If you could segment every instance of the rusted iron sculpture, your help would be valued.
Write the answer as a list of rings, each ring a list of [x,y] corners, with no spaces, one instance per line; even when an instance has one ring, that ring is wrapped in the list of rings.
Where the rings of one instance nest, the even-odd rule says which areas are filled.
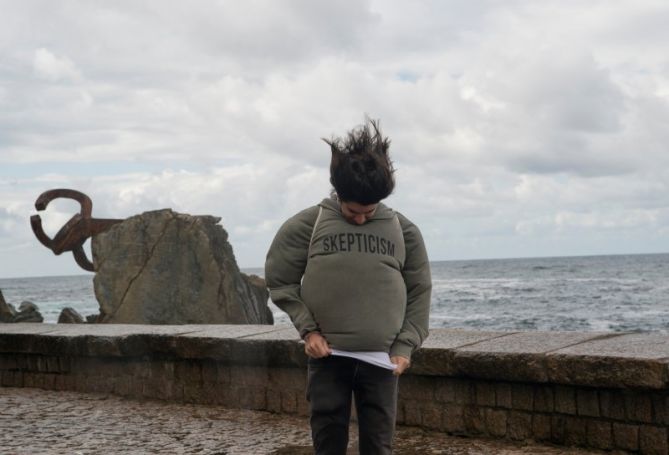
[[[38,211],[44,211],[49,203],[58,198],[66,198],[76,200],[80,205],[81,209],[79,213],[74,215],[57,233],[53,239],[47,236],[43,229],[40,215],[33,215],[30,219],[32,229],[38,240],[57,255],[72,250],[76,263],[85,270],[94,272],[94,265],[87,257],[83,247],[84,242],[89,238],[108,229],[113,225],[124,221],[119,219],[100,219],[92,218],[92,201],[86,194],[70,189],[54,189],[42,193],[35,202],[35,206]]]

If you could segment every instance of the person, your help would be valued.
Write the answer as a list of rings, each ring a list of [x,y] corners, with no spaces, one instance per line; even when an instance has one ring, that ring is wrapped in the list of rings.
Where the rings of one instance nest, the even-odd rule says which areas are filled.
[[[378,121],[367,119],[365,124],[348,132],[344,138],[324,139],[331,151],[330,179],[333,189],[330,197],[288,219],[279,229],[268,251],[265,267],[265,276],[272,301],[287,314],[303,339],[308,360],[307,384],[312,438],[316,454],[345,454],[348,445],[352,397],[354,395],[359,429],[359,449],[361,454],[391,454],[397,406],[398,377],[409,367],[411,355],[427,337],[431,287],[429,262],[420,231],[410,220],[380,202],[392,193],[395,185],[393,165],[388,152],[390,140],[382,135]]]

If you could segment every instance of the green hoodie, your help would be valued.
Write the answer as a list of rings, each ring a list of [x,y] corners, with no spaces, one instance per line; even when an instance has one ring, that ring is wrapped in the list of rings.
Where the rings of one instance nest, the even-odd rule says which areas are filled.
[[[372,217],[362,225],[351,224],[343,218],[338,203],[332,199],[324,199],[320,204],[302,211],[285,222],[279,230],[268,252],[265,267],[265,277],[273,302],[288,314],[301,336],[315,330],[320,331],[333,348],[350,351],[382,351],[410,358],[412,352],[420,346],[428,333],[431,281],[428,258],[420,232],[416,226],[403,216],[380,203]]]

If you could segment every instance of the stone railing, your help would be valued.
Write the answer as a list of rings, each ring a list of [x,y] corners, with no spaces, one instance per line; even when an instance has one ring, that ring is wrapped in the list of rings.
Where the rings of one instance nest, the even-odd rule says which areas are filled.
[[[424,347],[414,355],[412,368],[400,379],[399,423],[454,434],[536,441],[647,454],[668,454],[669,404],[669,335],[560,332],[486,332],[434,329]],[[37,387],[46,389],[96,392],[306,415],[309,409],[304,397],[307,362],[296,332],[291,327],[235,325],[184,325],[180,326],[28,324],[0,324],[0,385],[7,387]]]

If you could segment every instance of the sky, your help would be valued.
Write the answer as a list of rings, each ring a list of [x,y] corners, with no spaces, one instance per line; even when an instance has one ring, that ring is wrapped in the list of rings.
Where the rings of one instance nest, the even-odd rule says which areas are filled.
[[[150,210],[169,208],[182,213],[219,216],[241,267],[261,267],[275,232],[288,217],[328,196],[329,147],[320,139],[340,136],[369,117],[380,120],[396,169],[396,190],[385,202],[411,219],[422,231],[431,260],[669,252],[669,26],[669,3],[663,0],[551,1],[296,0],[104,1],[0,0],[0,278],[84,273],[68,253],[56,256],[36,240],[28,223],[38,194],[53,188],[73,188],[91,196],[94,217],[123,219]],[[75,202],[58,200],[41,213],[46,232],[52,235],[80,208]]]

